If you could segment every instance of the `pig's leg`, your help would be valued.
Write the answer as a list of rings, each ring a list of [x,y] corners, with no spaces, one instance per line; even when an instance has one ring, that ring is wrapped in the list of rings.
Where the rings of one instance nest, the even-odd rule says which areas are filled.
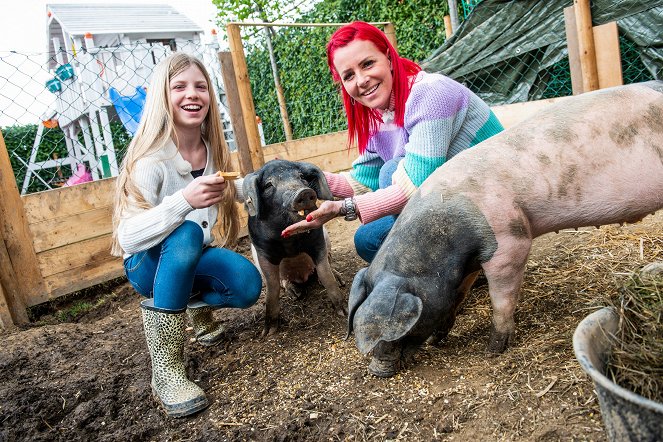
[[[266,289],[266,304],[265,323],[263,332],[263,336],[275,334],[278,331],[280,310],[279,296],[280,292],[280,280],[279,265],[272,264],[262,256],[258,256],[258,263],[261,271],[265,279]]]
[[[316,264],[316,271],[320,282],[324,286],[337,314],[341,316],[347,315],[347,305],[341,292],[336,278],[333,273],[327,254],[325,254],[320,263]]]
[[[326,246],[328,251],[327,256],[330,263],[333,262],[332,255],[331,246],[331,242],[327,230],[323,226],[323,232]],[[334,275],[338,285],[341,287],[345,287],[345,283],[340,272],[331,267],[331,269]]]
[[[494,354],[503,352],[514,338],[515,332],[514,314],[523,280],[525,267],[531,246],[531,239],[524,237],[517,238],[513,237],[498,238],[499,247],[492,258],[482,265],[489,286],[489,290],[493,312],[493,325],[487,351]]]

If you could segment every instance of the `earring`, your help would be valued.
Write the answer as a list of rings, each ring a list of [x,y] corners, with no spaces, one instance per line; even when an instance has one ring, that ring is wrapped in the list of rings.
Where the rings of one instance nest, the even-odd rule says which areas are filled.
[[[350,98],[350,102],[352,106],[355,106],[356,102],[355,101],[351,96]]]

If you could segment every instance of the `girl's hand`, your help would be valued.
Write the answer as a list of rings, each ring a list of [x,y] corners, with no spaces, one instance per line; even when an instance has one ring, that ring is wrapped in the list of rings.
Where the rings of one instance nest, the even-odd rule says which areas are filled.
[[[308,232],[306,231],[322,227],[325,223],[340,215],[341,215],[343,201],[324,201],[319,208],[307,215],[306,220],[291,225],[282,231],[281,236],[286,238],[296,234]]]
[[[184,197],[193,208],[197,209],[209,207],[220,202],[227,185],[227,181],[223,177],[216,175],[211,175],[201,176],[196,178],[184,188],[182,192]]]

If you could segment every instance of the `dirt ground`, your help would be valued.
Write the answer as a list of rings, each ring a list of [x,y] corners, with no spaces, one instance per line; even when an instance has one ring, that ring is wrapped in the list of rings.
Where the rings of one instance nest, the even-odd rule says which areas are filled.
[[[261,338],[264,314],[263,298],[251,309],[216,311],[228,329],[228,339],[217,347],[205,348],[192,341],[186,347],[188,374],[207,392],[213,405],[194,417],[173,420],[160,411],[150,393],[149,360],[139,312],[139,297],[123,279],[35,309],[35,322],[28,328],[3,332],[0,351],[0,441],[145,441],[241,441],[397,440],[418,441],[535,441],[606,440],[594,388],[573,356],[572,333],[581,319],[601,305],[603,296],[616,296],[620,276],[653,261],[663,261],[663,211],[639,223],[623,227],[611,226],[548,234],[536,240],[530,257],[516,317],[517,342],[497,358],[488,358],[484,351],[488,338],[491,314],[486,283],[475,286],[448,339],[438,346],[424,346],[402,372],[390,379],[374,378],[366,372],[369,359],[358,352],[352,338],[345,340],[346,320],[334,314],[321,286],[314,286],[304,298],[282,297],[282,327],[279,335]],[[344,276],[346,296],[355,273],[364,265],[354,252],[351,235],[358,225],[340,220],[330,223],[335,268]],[[245,239],[237,249],[246,254],[249,250]],[[74,309],[84,301],[89,307]]]

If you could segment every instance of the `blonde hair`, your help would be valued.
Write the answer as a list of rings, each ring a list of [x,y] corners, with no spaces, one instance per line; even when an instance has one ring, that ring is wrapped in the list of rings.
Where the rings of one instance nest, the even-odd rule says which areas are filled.
[[[178,52],[163,60],[155,67],[147,94],[142,116],[135,135],[128,147],[116,184],[111,252],[114,256],[122,256],[123,252],[117,237],[118,224],[131,199],[138,207],[146,209],[153,207],[145,199],[140,190],[132,178],[132,174],[137,160],[154,153],[162,148],[170,138],[177,142],[170,100],[170,79],[192,66],[196,66],[204,75],[210,94],[215,95],[208,72],[200,60],[186,53]],[[213,95],[210,100],[209,110],[201,128],[202,135],[212,150],[212,160],[219,171],[230,171],[232,167],[228,148],[223,135],[223,129],[217,101]],[[224,194],[223,200],[218,203],[219,219],[215,231],[218,245],[235,244],[239,230],[239,215],[235,200],[236,194],[235,187],[229,183]]]

